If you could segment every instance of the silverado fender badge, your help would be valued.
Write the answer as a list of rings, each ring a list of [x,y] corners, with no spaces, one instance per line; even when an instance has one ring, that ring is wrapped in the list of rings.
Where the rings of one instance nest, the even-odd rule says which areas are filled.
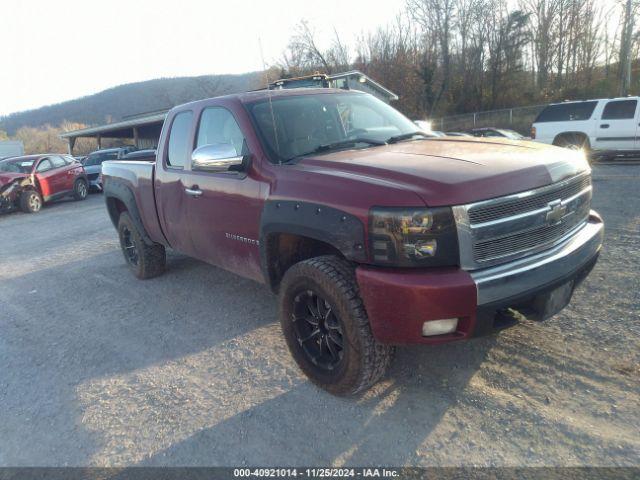
[[[225,233],[225,237],[229,239],[252,245],[258,245],[259,247],[259,241],[254,239],[249,238],[234,234],[229,233]]]
[[[547,206],[549,210],[546,215],[546,221],[551,225],[555,225],[560,223],[565,215],[567,211],[567,205],[563,204],[561,200],[555,200],[548,203]]]

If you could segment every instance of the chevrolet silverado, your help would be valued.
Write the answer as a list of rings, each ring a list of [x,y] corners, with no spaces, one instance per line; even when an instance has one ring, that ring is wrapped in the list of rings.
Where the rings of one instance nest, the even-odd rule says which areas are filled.
[[[603,241],[603,221],[590,207],[592,191],[590,168],[582,152],[508,139],[430,136],[392,107],[365,93],[324,88],[256,91],[194,102],[171,109],[164,123],[155,162],[105,162],[103,166],[104,198],[128,267],[142,280],[164,272],[167,247],[267,285],[278,296],[280,325],[292,356],[310,380],[333,394],[348,395],[363,391],[382,377],[392,358],[396,344],[437,344],[491,333],[514,323],[513,309],[535,319],[547,319],[568,304],[575,288],[595,264]]]

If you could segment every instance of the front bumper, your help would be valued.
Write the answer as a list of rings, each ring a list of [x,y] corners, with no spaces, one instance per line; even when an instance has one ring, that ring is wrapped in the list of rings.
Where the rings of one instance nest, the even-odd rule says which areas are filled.
[[[387,269],[362,265],[356,269],[357,279],[373,333],[379,342],[391,344],[424,343],[441,343],[485,334],[510,325],[502,313],[506,308],[513,308],[535,318],[539,316],[536,307],[549,296],[554,289],[571,281],[572,289],[588,274],[595,264],[603,242],[604,228],[602,220],[598,214],[592,211],[588,221],[577,233],[562,243],[544,252],[498,266],[470,272],[457,268],[409,269]],[[422,337],[422,326],[425,321],[458,317],[458,326],[455,332],[443,335],[427,337]]]
[[[102,183],[102,177],[100,171],[90,171],[86,173],[86,178],[88,183],[91,190],[95,190],[102,191],[103,188]],[[93,169],[95,167],[89,167]]]

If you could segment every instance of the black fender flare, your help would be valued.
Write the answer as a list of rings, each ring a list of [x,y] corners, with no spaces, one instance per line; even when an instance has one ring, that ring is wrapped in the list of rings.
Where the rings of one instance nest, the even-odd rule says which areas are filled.
[[[319,204],[309,202],[285,200],[269,200],[265,202],[260,221],[260,256],[261,268],[267,283],[273,287],[273,253],[271,248],[273,243],[273,238],[279,234],[289,234],[314,239],[329,245],[337,250],[348,260],[360,263],[366,262],[367,256],[365,249],[365,229],[363,223],[358,217],[338,209]]]
[[[118,229],[118,220],[121,212],[117,207],[113,199],[117,199],[125,205],[126,209],[144,241],[149,245],[155,245],[149,236],[143,224],[139,209],[133,192],[131,188],[123,182],[110,177],[109,181],[103,184],[104,197],[109,216],[115,228]]]

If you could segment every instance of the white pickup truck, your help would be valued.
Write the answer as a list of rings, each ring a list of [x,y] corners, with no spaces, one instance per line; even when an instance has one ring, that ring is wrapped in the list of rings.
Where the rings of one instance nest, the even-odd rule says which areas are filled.
[[[592,150],[605,156],[612,156],[637,153],[640,149],[640,110],[638,106],[638,97],[625,97],[619,98],[564,102],[549,105],[543,109],[532,125],[531,136],[536,141],[560,146]]]

